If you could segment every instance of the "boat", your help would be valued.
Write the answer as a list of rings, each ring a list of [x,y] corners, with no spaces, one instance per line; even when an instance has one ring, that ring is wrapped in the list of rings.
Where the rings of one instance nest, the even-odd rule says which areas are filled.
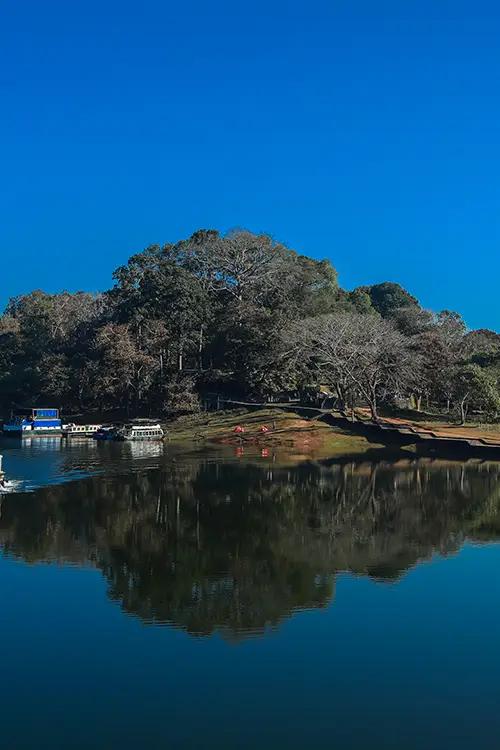
[[[119,427],[115,425],[102,425],[92,434],[92,438],[96,440],[102,441],[109,440],[114,440],[118,439],[117,436]]]
[[[8,486],[7,485],[7,481],[5,477],[5,472],[4,472],[2,467],[3,459],[3,455],[0,455],[0,488]]]
[[[19,437],[51,436],[58,437],[62,436],[62,423],[58,409],[50,408],[45,408],[31,407],[24,409],[17,409],[12,411],[10,419],[3,424],[3,431],[5,435]]]
[[[102,425],[96,424],[79,425],[72,423],[67,424],[63,425],[63,433],[64,437],[70,438],[87,437],[93,437],[102,427]]]
[[[164,436],[164,432],[160,424],[132,424],[124,425],[124,427],[117,431],[116,440],[129,441],[156,440],[162,440]]]

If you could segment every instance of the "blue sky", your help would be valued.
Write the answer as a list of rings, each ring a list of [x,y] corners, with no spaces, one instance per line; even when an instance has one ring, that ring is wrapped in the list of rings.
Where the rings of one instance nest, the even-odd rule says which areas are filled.
[[[268,232],[304,254],[332,259],[344,287],[387,280],[399,281],[432,309],[451,308],[461,312],[470,326],[500,329],[497,289],[500,272],[500,8],[497,3],[435,0],[341,0],[326,2],[168,2],[164,0],[45,0],[3,3],[0,12],[0,186],[0,238],[1,272],[0,302],[33,288],[98,290],[110,286],[112,269],[149,244],[176,240],[203,226],[226,230],[237,225]]]

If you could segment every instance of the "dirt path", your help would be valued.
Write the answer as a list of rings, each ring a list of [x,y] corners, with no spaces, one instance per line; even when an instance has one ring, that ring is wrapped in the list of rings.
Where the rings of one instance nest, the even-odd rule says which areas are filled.
[[[438,422],[424,422],[395,417],[381,417],[380,421],[385,424],[403,427],[409,427],[413,430],[420,433],[433,435],[437,437],[448,438],[454,438],[468,440],[480,440],[492,446],[500,446],[500,430],[496,425],[489,429],[482,427],[453,425],[448,423]],[[356,412],[361,412],[363,418],[369,418],[369,411],[363,409]]]

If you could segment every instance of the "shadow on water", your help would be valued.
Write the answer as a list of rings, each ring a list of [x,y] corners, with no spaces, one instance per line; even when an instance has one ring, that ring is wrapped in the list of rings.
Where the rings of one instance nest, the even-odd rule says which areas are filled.
[[[261,464],[194,457],[166,461],[158,468],[120,476],[92,477],[68,484],[44,487],[33,494],[6,495],[1,501],[0,542],[5,554],[31,563],[44,561],[95,566],[107,580],[109,596],[127,612],[147,623],[170,624],[197,636],[218,632],[231,639],[261,634],[298,610],[324,607],[334,599],[336,574],[345,571],[387,582],[395,581],[418,562],[437,554],[447,555],[456,552],[467,539],[483,541],[498,539],[500,528],[500,464],[491,463],[414,460],[304,463],[286,466],[272,460]]]

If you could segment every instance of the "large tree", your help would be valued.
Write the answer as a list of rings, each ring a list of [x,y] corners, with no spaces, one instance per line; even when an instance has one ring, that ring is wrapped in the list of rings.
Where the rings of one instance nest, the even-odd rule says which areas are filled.
[[[392,317],[395,312],[405,307],[419,307],[418,300],[400,285],[393,282],[383,282],[372,286],[360,287],[359,290],[365,292],[369,295],[373,308],[383,317],[388,318]]]
[[[378,317],[342,312],[310,319],[304,324],[293,326],[288,335],[290,341],[299,357],[306,355],[318,383],[328,383],[336,388],[341,404],[346,407],[350,396],[358,397],[369,406],[373,418],[378,419],[379,400],[401,395],[406,392],[418,366],[418,358],[412,354],[407,340],[391,322]]]
[[[497,383],[491,375],[476,364],[466,364],[455,368],[450,380],[453,398],[459,415],[461,424],[465,424],[471,409],[486,413],[492,416],[500,409],[500,398]]]

